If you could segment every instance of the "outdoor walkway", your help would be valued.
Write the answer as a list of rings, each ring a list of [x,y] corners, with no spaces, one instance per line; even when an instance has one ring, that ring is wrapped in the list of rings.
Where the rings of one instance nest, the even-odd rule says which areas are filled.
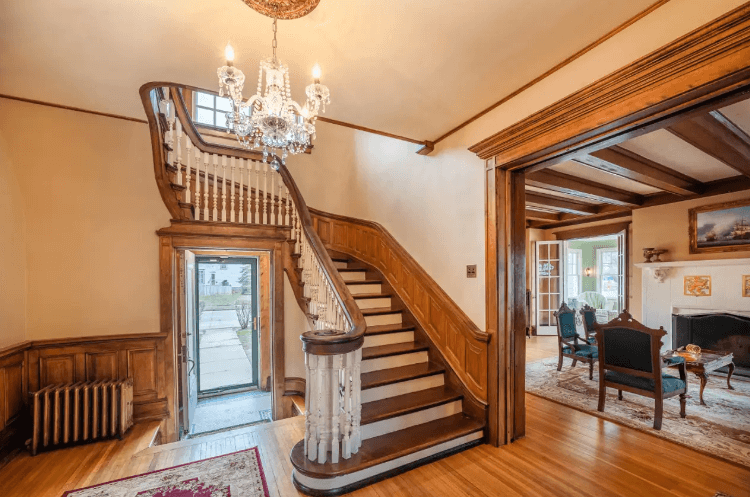
[[[200,326],[199,349],[200,366],[199,389],[203,391],[230,386],[248,384],[253,383],[252,366],[235,331],[240,327],[234,310],[205,310],[200,317]]]

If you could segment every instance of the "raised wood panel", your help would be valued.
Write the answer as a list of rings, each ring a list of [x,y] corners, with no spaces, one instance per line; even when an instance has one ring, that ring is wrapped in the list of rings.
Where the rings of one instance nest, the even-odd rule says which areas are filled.
[[[465,350],[467,346],[466,341],[457,329],[454,323],[448,320],[445,327],[445,342],[447,354],[452,363],[455,363],[462,370],[466,369],[466,364]]]
[[[39,361],[39,372],[40,383],[39,387],[42,388],[48,385],[72,383],[76,382],[75,367],[75,354],[65,354],[67,355],[47,356],[41,357]]]
[[[157,369],[156,350],[152,348],[150,349],[142,349],[128,350],[127,369],[129,377],[133,377],[134,385],[134,398],[141,397],[149,397],[157,395]]]
[[[333,238],[332,240],[334,244],[339,245],[344,245],[346,238],[346,227],[339,224],[333,225]]]
[[[470,380],[474,385],[476,389],[482,392],[487,392],[487,358],[488,356],[486,348],[476,347],[473,343],[467,342],[465,353],[465,369]]]
[[[85,353],[86,372],[85,376],[87,381],[110,380],[119,379],[118,368],[119,361],[117,351],[110,351],[98,353]]]
[[[3,427],[14,420],[22,411],[24,403],[23,395],[24,387],[24,376],[23,374],[24,366],[23,362],[18,364],[7,366],[2,369],[2,397],[4,397],[0,406],[2,406],[2,425]]]
[[[324,221],[320,220],[317,227],[317,231],[321,239],[325,243],[331,242],[330,230],[331,232],[331,223]]]
[[[443,313],[439,305],[433,299],[428,299],[429,303],[429,320],[430,328],[433,333],[433,338],[436,342],[437,345],[445,346],[445,331],[444,333],[445,323]]]

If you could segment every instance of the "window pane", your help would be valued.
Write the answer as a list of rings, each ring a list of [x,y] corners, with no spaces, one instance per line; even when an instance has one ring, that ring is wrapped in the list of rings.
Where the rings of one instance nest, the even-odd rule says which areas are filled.
[[[220,112],[216,111],[216,117],[215,126],[223,128],[227,127],[226,115],[228,115],[224,112]]]
[[[618,276],[603,276],[601,282],[601,293],[608,299],[616,299],[618,296]]]
[[[216,109],[219,110],[227,112],[231,111],[232,107],[231,103],[229,99],[225,97],[216,97]]]
[[[199,107],[196,107],[196,114],[195,118],[196,122],[210,125],[214,125],[214,112],[210,110]]]
[[[214,107],[214,96],[212,95],[199,92],[196,92],[196,104],[200,106],[212,108]]]

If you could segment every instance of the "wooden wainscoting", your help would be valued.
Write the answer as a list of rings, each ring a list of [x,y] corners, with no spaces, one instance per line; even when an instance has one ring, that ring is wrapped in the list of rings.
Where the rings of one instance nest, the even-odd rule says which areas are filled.
[[[462,310],[392,236],[387,230],[377,223],[327,213],[310,208],[316,230],[327,248],[351,255],[379,269],[415,317],[469,392],[483,405],[487,405],[487,353],[488,335],[480,330]]]
[[[27,423],[23,415],[25,401],[27,397],[27,353],[31,342],[24,342],[15,346],[0,350],[0,466],[2,466],[10,452],[24,441]]]

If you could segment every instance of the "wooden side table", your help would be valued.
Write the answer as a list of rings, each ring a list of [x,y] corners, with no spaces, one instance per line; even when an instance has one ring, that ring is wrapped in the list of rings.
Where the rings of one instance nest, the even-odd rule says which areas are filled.
[[[703,393],[709,377],[710,373],[728,365],[729,370],[727,378],[727,385],[730,390],[734,389],[731,385],[731,380],[735,367],[733,360],[733,353],[729,352],[707,350],[703,349],[694,360],[685,359],[686,367],[687,371],[695,374],[700,381],[700,404],[705,405]],[[674,353],[667,355],[678,355]],[[682,351],[682,349],[677,350]]]

